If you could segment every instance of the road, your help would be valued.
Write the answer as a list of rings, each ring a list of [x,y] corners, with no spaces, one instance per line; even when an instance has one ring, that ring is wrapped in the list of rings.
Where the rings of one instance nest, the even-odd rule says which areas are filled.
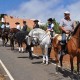
[[[35,57],[33,60],[30,60],[28,57],[28,53],[19,53],[17,49],[16,49],[13,51],[10,50],[10,47],[4,47],[0,46],[0,58],[1,60],[4,64],[14,79],[15,80],[71,80],[70,75],[70,71],[64,70],[65,71],[61,71],[59,68],[59,73],[57,74],[55,74],[56,70],[55,72],[55,65],[51,64],[47,65],[43,65],[42,62],[42,58],[39,59]],[[1,46],[1,41],[0,44]]]

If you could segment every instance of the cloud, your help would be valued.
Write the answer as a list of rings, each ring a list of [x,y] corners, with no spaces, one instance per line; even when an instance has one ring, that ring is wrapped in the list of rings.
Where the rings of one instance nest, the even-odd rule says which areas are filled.
[[[66,7],[70,10],[72,19],[77,20],[79,20],[80,22],[80,9],[79,11],[80,7],[80,1],[77,2]]]
[[[78,2],[70,4],[71,5],[67,5],[65,6],[62,4],[60,3],[64,0],[30,0],[28,1],[23,3],[19,5],[18,9],[14,10],[7,11],[7,14],[20,17],[24,18],[22,17],[29,19],[38,19],[44,22],[46,22],[49,17],[55,18],[54,17],[58,20],[56,21],[61,21],[59,20],[64,17],[63,16],[64,11],[69,10],[72,14],[71,13],[72,17],[71,15],[72,19],[80,20],[79,17],[80,17],[79,12],[80,14],[79,8],[80,10],[80,1],[78,0]]]

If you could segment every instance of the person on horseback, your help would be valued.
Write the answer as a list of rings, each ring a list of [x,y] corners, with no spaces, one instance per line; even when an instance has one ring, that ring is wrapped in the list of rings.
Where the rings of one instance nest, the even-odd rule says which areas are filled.
[[[16,24],[16,28],[19,30],[21,30],[21,27],[19,22],[14,23]]]
[[[10,26],[8,21],[6,24],[6,28],[9,29],[10,29]]]
[[[23,26],[22,31],[26,32],[27,30],[28,25],[27,27],[26,22],[26,21],[23,21]]]
[[[71,12],[68,11],[64,12],[64,17],[61,21],[59,25],[59,27],[62,32],[62,39],[61,43],[62,47],[62,51],[65,51],[66,43],[66,34],[71,34],[69,33],[73,32],[74,28],[73,23],[70,17],[70,13]]]
[[[48,24],[47,31],[51,32],[50,33],[51,39],[53,36],[53,27],[54,29],[53,19],[51,18],[48,19]]]
[[[38,20],[34,20],[34,24],[33,29],[35,28],[39,28],[39,24],[38,23],[39,21]]]
[[[1,26],[2,30],[2,34],[3,33],[6,27],[6,23],[4,22],[3,21]]]
[[[53,20],[54,19],[50,18],[46,21],[48,21],[48,26],[46,32],[47,30],[47,34],[49,34],[51,38],[51,45],[48,49],[48,57],[50,60],[50,55],[52,48],[53,35],[53,29],[54,27]]]
[[[4,29],[6,27],[6,23],[4,22],[2,22],[1,28]]]

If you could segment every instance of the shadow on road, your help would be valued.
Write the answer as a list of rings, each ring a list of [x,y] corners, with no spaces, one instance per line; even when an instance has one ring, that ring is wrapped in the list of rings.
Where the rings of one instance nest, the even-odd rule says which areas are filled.
[[[71,71],[69,69],[65,69],[62,71],[62,69],[60,67],[58,67],[58,72],[60,72],[62,74],[63,77],[70,77],[71,79],[73,78],[74,80],[78,80],[77,78],[77,74],[75,73],[73,74],[73,77],[72,77]],[[79,77],[80,78],[80,76]],[[80,80],[80,79],[79,80]]]
[[[35,62],[32,62],[32,64],[41,64],[42,62],[43,61],[39,61]]]

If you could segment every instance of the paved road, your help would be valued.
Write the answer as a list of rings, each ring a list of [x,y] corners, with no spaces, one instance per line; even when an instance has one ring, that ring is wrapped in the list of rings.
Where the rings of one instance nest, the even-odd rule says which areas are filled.
[[[39,59],[34,58],[33,60],[29,60],[28,57],[28,53],[18,53],[18,51],[16,50],[12,51],[11,52],[10,47],[4,47],[0,46],[0,58],[7,68],[11,74],[13,76],[14,80],[71,80],[70,76],[70,72],[66,70],[65,71],[61,71],[59,68],[59,73],[57,74],[55,74],[55,66],[52,64],[46,65],[48,66],[41,64],[42,60],[42,59],[43,58]],[[0,43],[1,45],[1,41]]]

